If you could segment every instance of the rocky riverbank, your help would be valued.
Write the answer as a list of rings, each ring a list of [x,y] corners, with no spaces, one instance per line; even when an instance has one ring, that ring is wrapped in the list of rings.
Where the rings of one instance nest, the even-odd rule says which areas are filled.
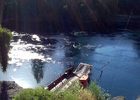
[[[24,89],[21,87],[13,81],[0,81],[0,100],[12,100],[16,94],[17,94],[22,90]]]

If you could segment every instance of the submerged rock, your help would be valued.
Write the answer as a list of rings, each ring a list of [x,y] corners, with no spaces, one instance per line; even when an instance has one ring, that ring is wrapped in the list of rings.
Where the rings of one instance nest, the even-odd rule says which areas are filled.
[[[50,45],[55,44],[58,42],[56,39],[50,39],[42,38],[41,41],[42,39],[42,44],[52,44]]]
[[[0,100],[12,100],[16,94],[17,94],[22,91],[23,88],[21,87],[13,81],[0,81]]]
[[[126,100],[126,98],[122,96],[118,96],[116,97],[115,97],[111,100]]]

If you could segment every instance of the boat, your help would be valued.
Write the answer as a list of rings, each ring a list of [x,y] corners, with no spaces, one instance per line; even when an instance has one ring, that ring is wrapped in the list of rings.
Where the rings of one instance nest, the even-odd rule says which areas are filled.
[[[77,81],[79,81],[83,86],[83,88],[86,88],[88,85],[89,78],[90,76],[91,70],[93,66],[88,64],[82,63],[80,63],[76,69],[77,70],[73,71],[74,70],[74,66],[76,65],[74,65],[70,68],[65,71],[64,74],[60,75],[60,77],[59,77],[48,85],[48,86],[45,87],[45,89],[47,89],[51,91],[55,91],[57,89],[64,89],[69,88],[72,83],[72,82]]]

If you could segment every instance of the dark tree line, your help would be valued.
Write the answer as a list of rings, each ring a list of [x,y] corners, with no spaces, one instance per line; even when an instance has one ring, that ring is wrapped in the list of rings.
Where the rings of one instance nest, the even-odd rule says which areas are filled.
[[[95,29],[102,29],[106,28],[109,24],[106,23],[110,20],[110,15],[123,14],[130,14],[131,10],[133,9],[134,14],[139,15],[140,7],[139,8],[140,2],[140,0],[89,0],[0,0],[1,7],[0,14],[0,21],[2,18],[4,24],[8,25],[8,27],[11,27],[17,30],[23,30],[27,31],[31,30],[38,31],[43,30],[47,32],[68,31],[74,30],[76,29],[85,31]]]

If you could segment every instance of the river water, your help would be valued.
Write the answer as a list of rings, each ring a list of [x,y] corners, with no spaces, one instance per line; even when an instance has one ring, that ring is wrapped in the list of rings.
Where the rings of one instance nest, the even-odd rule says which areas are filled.
[[[125,96],[127,100],[135,100],[140,94],[140,31],[122,30],[118,30],[109,34],[93,33],[88,34],[84,32],[78,32],[68,33],[71,35],[58,34],[60,35],[51,35],[41,36],[25,34],[19,34],[13,31],[14,39],[11,44],[11,49],[9,54],[9,58],[7,71],[4,74],[0,68],[0,81],[5,80],[10,81],[14,81],[24,88],[33,88],[43,86],[47,86],[51,82],[62,74],[66,69],[70,67],[75,63],[75,69],[80,62],[89,64],[93,65],[90,78],[93,82],[96,79],[98,85],[100,85],[105,92],[110,93],[112,97],[121,95]],[[104,71],[101,75],[101,68]]]

